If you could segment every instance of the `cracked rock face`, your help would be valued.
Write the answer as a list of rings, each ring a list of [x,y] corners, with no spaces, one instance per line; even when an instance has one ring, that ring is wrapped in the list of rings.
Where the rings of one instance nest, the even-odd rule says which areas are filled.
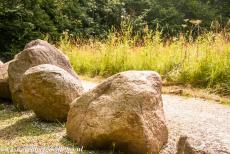
[[[76,141],[77,145],[81,145],[86,149],[113,149],[130,154],[134,153],[137,154],[157,154],[163,145],[167,142],[168,136],[167,128],[165,122],[161,93],[161,81],[160,77],[156,72],[148,71],[127,71],[115,75],[109,78],[90,91],[85,93],[74,101],[71,105],[67,120],[67,133],[68,137]]]
[[[20,110],[24,110],[28,109],[28,108],[25,103],[24,99],[22,95],[22,76],[26,71],[28,69],[35,66],[42,64],[51,64],[59,67],[65,70],[78,80],[77,76],[74,72],[71,66],[69,61],[63,53],[62,53],[56,48],[48,43],[48,42],[40,40],[36,40],[27,44],[22,52],[15,56],[15,59],[10,63],[8,71],[9,77],[9,84],[13,102],[16,107]]]
[[[50,121],[66,121],[67,115],[69,108],[70,104],[73,100],[81,95],[83,91],[82,85],[80,80],[78,80],[66,71],[56,66],[48,64],[42,64],[44,65],[39,65],[31,68],[27,70],[23,76],[22,81],[22,85],[23,95],[25,102],[29,108],[33,110],[37,116],[43,120]]]
[[[10,93],[8,79],[9,79],[8,76],[8,69],[9,63],[12,61],[8,62],[4,64],[0,64],[0,98],[5,99],[11,100],[9,99],[11,99],[11,95]]]

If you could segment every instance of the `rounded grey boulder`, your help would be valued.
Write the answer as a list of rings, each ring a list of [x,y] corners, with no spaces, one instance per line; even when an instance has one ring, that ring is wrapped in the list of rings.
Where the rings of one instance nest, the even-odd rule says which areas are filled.
[[[59,67],[53,65],[47,64],[42,64],[44,65],[39,65],[31,68],[26,71],[23,76],[22,81],[22,87],[23,95],[26,105],[35,112],[36,115],[43,120],[50,121],[66,121],[67,115],[69,108],[71,102],[82,94],[83,90],[82,86],[81,81],[72,76],[72,75],[63,69]]]

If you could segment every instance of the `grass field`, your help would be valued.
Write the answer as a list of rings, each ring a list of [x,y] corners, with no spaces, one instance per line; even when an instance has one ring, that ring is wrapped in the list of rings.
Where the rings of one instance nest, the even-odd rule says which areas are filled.
[[[32,111],[18,112],[13,105],[3,105],[0,99],[0,153],[17,153],[16,149],[19,150],[27,149],[27,151],[36,149],[38,151],[31,151],[35,153],[43,153],[48,151],[46,150],[52,150],[48,153],[70,153],[81,154],[77,151],[79,147],[77,147],[75,143],[67,138],[66,136],[65,123],[60,123],[58,122],[54,123],[50,123],[44,122],[40,120],[36,117]],[[85,151],[84,148],[82,154],[112,154],[112,152],[98,151]],[[27,152],[20,151],[22,154]],[[43,152],[38,150],[45,150]],[[59,149],[61,151],[55,151]]]
[[[142,42],[138,42],[138,36],[132,37],[128,30],[121,35],[120,33],[112,32],[106,41],[100,41],[94,40],[82,43],[81,41],[71,41],[67,33],[59,44],[59,48],[67,54],[73,66],[77,73],[90,76],[90,77],[97,76],[102,76],[106,77],[122,71],[131,70],[153,70],[159,72],[165,81],[172,83],[179,83],[185,85],[191,85],[195,87],[209,88],[213,93],[217,93],[223,95],[230,95],[230,48],[229,33],[217,33],[209,32],[200,36],[195,40],[191,39],[187,39],[183,36],[177,38],[173,38],[166,42],[161,39],[161,32],[153,32],[146,30]]]

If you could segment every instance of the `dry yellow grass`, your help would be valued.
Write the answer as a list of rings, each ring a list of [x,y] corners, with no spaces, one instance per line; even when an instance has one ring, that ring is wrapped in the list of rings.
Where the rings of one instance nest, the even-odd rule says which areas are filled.
[[[92,40],[82,44],[71,41],[67,34],[60,42],[58,47],[67,54],[76,72],[82,75],[87,75],[91,77],[100,76],[106,77],[122,71],[131,70],[153,70],[159,72],[166,81],[176,84],[191,85],[194,87],[211,88],[213,93],[218,93],[222,95],[230,95],[230,43],[228,39],[230,34],[228,33],[215,33],[209,32],[200,36],[195,40],[186,40],[184,36],[165,42],[161,39],[161,32],[146,32],[142,42],[138,44],[135,35],[134,37],[128,32],[122,35],[115,32],[109,36],[108,40],[104,41]]]

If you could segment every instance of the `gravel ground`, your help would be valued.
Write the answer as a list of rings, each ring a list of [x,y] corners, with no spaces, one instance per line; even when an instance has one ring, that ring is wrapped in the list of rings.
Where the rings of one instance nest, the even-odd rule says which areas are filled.
[[[175,153],[176,147],[176,143],[178,140],[180,135],[184,135],[191,136],[196,140],[201,142],[203,144],[199,146],[201,146],[212,149],[216,154],[223,154],[230,153],[230,107],[221,105],[214,102],[199,99],[182,97],[179,96],[163,95],[164,106],[165,116],[167,121],[169,132],[169,141],[165,148],[162,152],[162,154],[168,154]]]
[[[170,95],[163,95],[164,108],[166,120],[168,126],[169,132],[169,139],[168,143],[164,148],[160,154],[176,154],[176,144],[180,136],[183,135],[191,136],[197,141],[201,142],[199,149],[205,148],[209,148],[213,150],[217,154],[230,154],[230,107],[221,105],[214,102],[200,99],[183,97]],[[87,90],[91,89],[97,85],[91,82],[83,81],[84,88]]]

